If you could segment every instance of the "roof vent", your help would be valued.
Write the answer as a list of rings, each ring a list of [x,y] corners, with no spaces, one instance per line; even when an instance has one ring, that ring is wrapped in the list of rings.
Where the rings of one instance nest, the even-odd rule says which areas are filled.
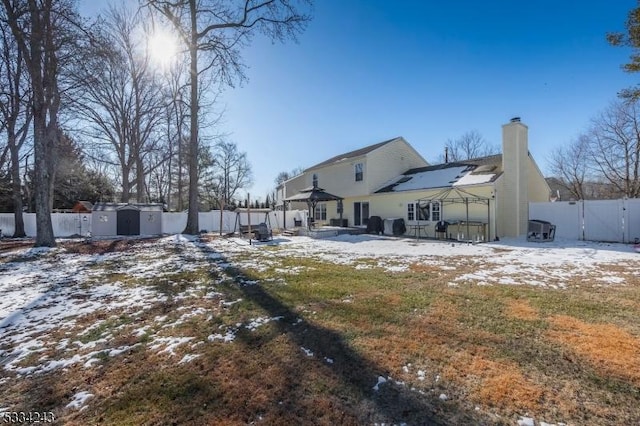
[[[519,117],[514,117],[510,119],[511,124],[512,123],[521,122],[521,118]]]

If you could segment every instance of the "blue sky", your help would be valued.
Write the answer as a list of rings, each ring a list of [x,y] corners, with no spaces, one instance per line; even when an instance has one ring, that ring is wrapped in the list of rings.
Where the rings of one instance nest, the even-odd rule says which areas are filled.
[[[628,11],[638,3],[632,0],[601,1],[543,0],[524,2],[496,1],[316,0],[313,19],[297,43],[274,44],[258,35],[243,53],[249,79],[242,87],[225,89],[222,100],[225,111],[223,130],[247,153],[256,179],[250,194],[262,198],[273,186],[277,173],[300,166],[308,167],[332,156],[401,135],[430,162],[436,162],[447,140],[476,129],[492,144],[501,143],[501,125],[517,115],[529,126],[529,148],[545,175],[550,150],[570,142],[589,125],[590,120],[616,98],[617,91],[640,82],[640,75],[625,74],[620,67],[628,58],[630,50],[610,47],[604,37],[608,31],[622,30]]]

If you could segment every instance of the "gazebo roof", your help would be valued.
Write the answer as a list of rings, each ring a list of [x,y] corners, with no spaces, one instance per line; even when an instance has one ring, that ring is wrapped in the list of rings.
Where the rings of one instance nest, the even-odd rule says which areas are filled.
[[[297,194],[292,196],[285,199],[285,201],[295,201],[315,203],[319,202],[330,201],[336,201],[341,200],[344,198],[325,192],[323,188],[314,187],[310,187],[302,190]]]

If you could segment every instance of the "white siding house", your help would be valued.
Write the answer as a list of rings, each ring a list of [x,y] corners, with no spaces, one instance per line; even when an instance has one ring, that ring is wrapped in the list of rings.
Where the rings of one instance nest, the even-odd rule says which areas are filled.
[[[371,195],[381,184],[408,169],[423,166],[428,164],[420,154],[402,137],[397,137],[392,139],[349,152],[340,154],[306,169],[302,174],[285,182],[282,194],[283,198],[289,197],[296,194],[301,190],[315,185],[329,193],[337,195],[343,198],[343,218],[347,219],[349,225],[361,226],[365,224],[369,216],[369,204]],[[336,202],[320,204],[316,211],[315,223],[327,223],[332,219],[337,219],[339,215]],[[306,208],[303,206],[292,206],[292,208]]]
[[[400,137],[336,156],[306,169],[303,174],[284,183],[283,193],[290,197],[305,187],[317,186],[332,194],[343,197],[343,217],[348,219],[348,226],[364,226],[371,215],[383,218],[404,218],[409,233],[420,232],[429,236],[436,236],[436,223],[441,220],[451,223],[450,233],[464,235],[465,239],[475,238],[484,240],[507,236],[517,236],[526,234],[529,202],[547,201],[550,193],[549,187],[528,149],[528,127],[515,118],[503,126],[502,154],[457,162],[430,166],[416,150]],[[315,213],[315,222],[326,223],[339,217],[336,202],[321,206]]]

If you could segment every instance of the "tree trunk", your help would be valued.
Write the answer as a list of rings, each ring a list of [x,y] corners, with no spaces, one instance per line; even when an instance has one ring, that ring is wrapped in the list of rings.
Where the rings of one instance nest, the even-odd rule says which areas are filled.
[[[35,155],[34,164],[35,190],[36,234],[35,246],[38,247],[42,246],[55,247],[55,240],[51,217],[51,185],[53,181],[53,177],[48,166],[48,162],[52,161],[50,151],[48,138],[49,136],[46,130],[46,113],[44,113],[44,106],[40,103],[35,105],[34,122],[34,149]]]
[[[126,166],[122,171],[122,191],[121,202],[126,203],[128,203],[130,198],[130,191],[129,174],[129,170]]]
[[[48,49],[53,41],[48,39],[53,37],[51,26],[51,4],[47,3],[43,10],[39,10],[35,3],[30,3],[30,10],[32,29],[32,33],[29,41],[31,57],[29,64],[29,72],[32,81],[34,102],[33,108],[34,112],[34,156],[36,231],[35,247],[45,246],[52,247],[56,246],[51,217],[51,195],[54,181],[53,150],[56,141],[54,132],[57,125],[57,111],[53,106],[57,93],[55,52]]]
[[[14,222],[15,224],[13,238],[19,238],[27,236],[24,229],[23,210],[21,183],[19,160],[19,150],[17,144],[15,135],[12,135],[13,140],[9,144],[11,159],[12,194],[14,203]]]
[[[136,184],[137,202],[142,203],[146,202],[145,187],[145,178],[142,159],[140,158],[140,154],[139,152],[136,161]]]
[[[196,0],[189,0],[191,25],[191,38],[189,47],[190,55],[190,111],[191,115],[190,120],[190,135],[188,155],[189,180],[188,203],[188,210],[187,223],[184,232],[186,234],[196,235],[199,231],[198,214],[198,125],[198,68],[197,64],[198,42],[197,19]]]

